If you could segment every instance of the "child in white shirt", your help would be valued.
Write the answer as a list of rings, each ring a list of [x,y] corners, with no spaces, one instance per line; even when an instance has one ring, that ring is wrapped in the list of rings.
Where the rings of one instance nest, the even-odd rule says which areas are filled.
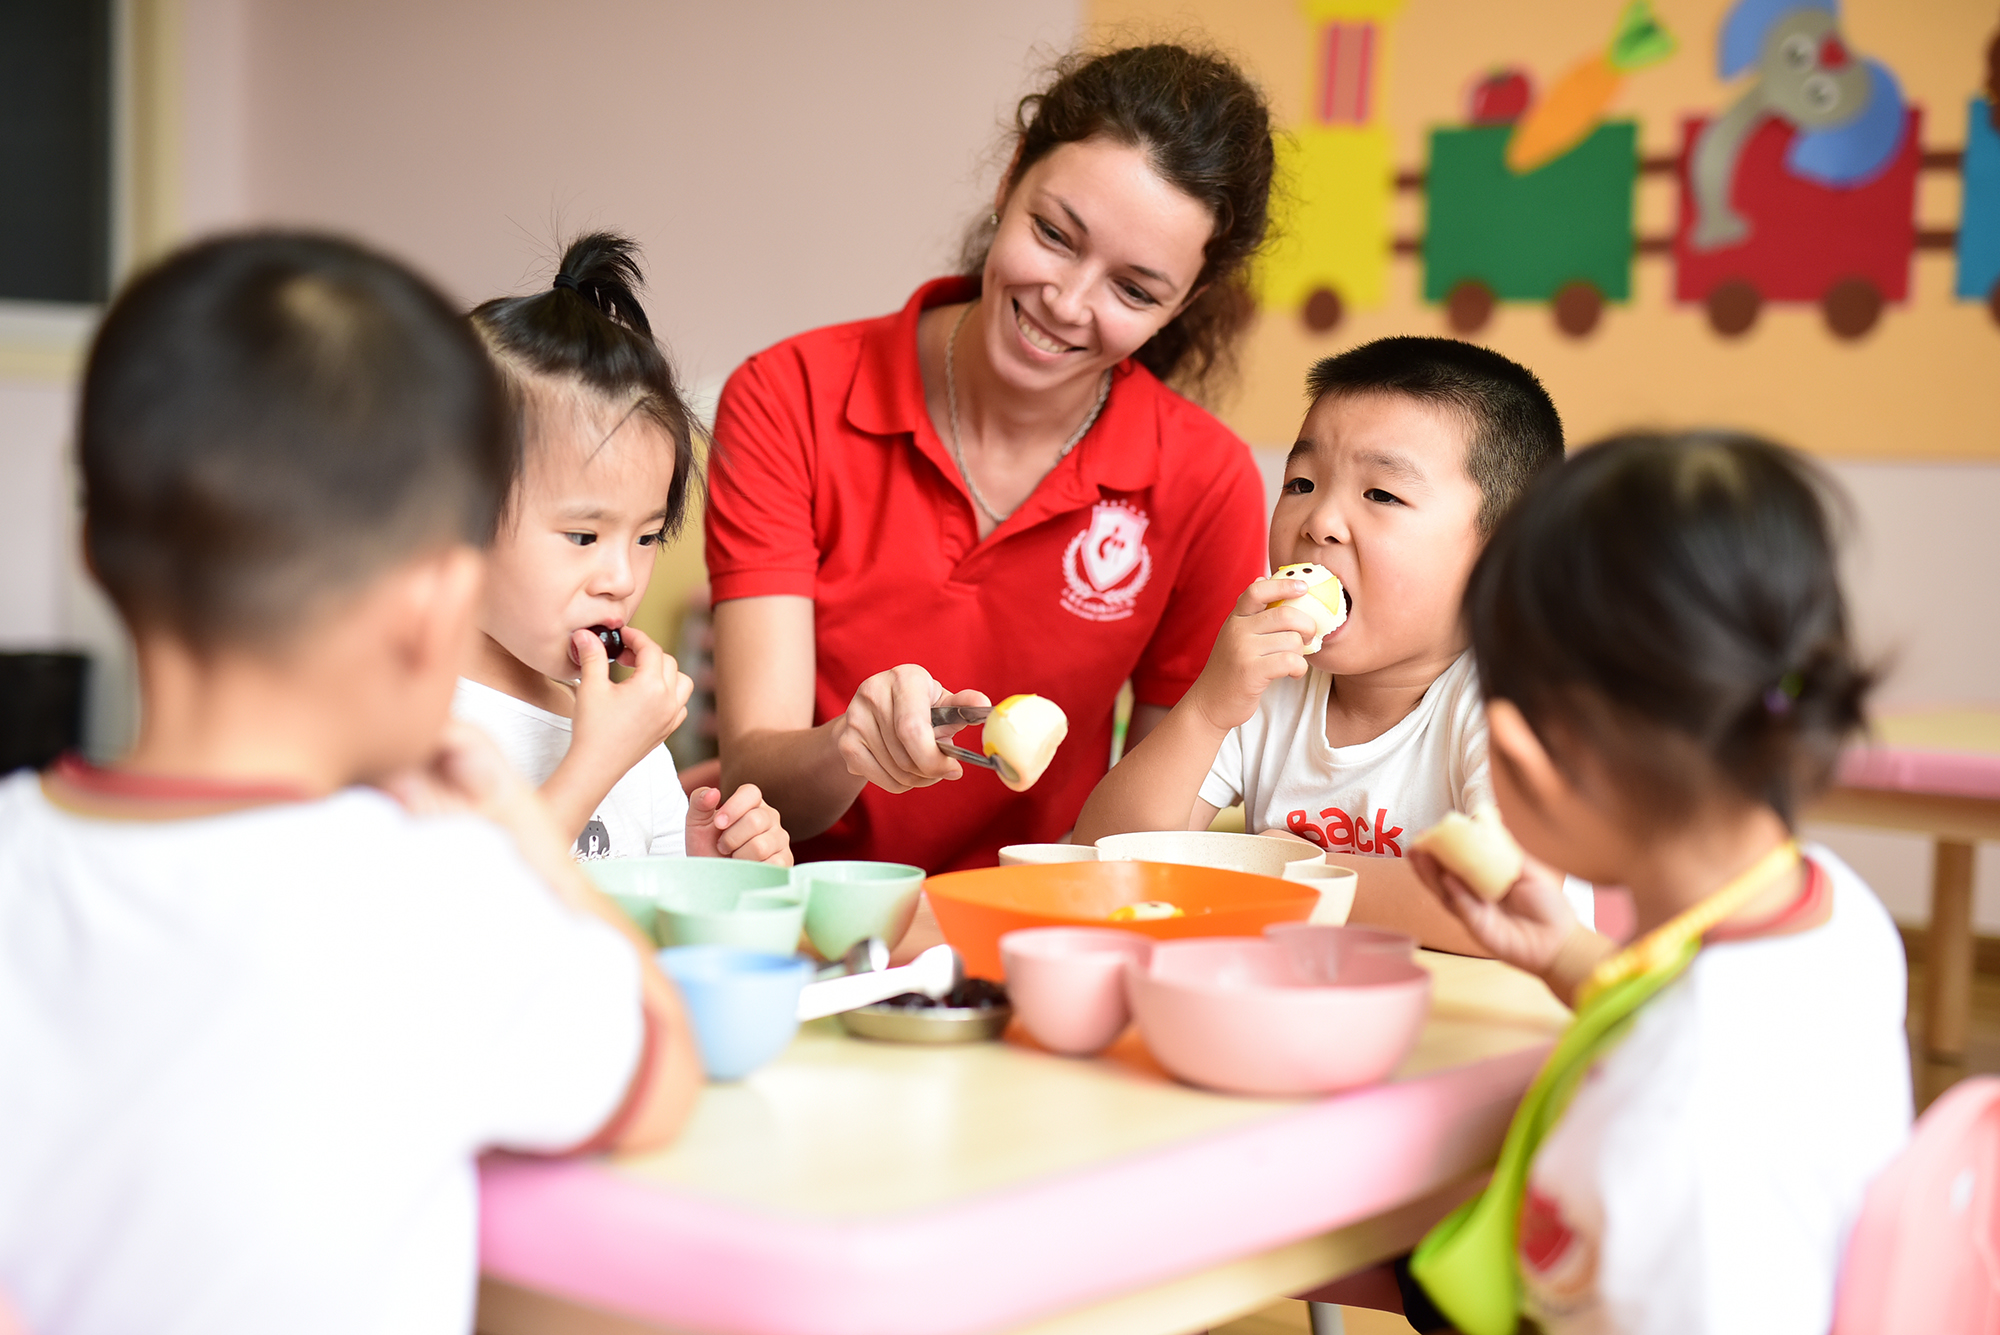
[[[390,1331],[450,1335],[471,1329],[476,1277],[476,1155],[495,1146],[542,1154],[663,1145],[686,1115],[702,1079],[679,1001],[639,934],[580,874],[545,809],[484,739],[446,714],[483,578],[482,548],[507,487],[511,443],[504,397],[479,343],[439,294],[391,261],[325,238],[268,234],[204,242],[138,277],[106,314],[86,371],[79,436],[89,564],[132,630],[142,682],[141,732],[131,752],[105,769],[72,758],[0,785],[0,1284],[35,1335]]]
[[[478,653],[454,697],[453,713],[488,732],[573,836],[577,858],[699,855],[791,864],[788,834],[755,785],[743,785],[726,800],[712,787],[685,796],[664,740],[685,718],[692,682],[650,637],[628,624],[648,588],[658,544],[679,530],[694,480],[693,418],[634,293],[641,281],[633,242],[599,232],[570,243],[551,288],[528,296],[487,301],[471,317],[514,393],[521,424],[520,467],[494,540]],[[630,677],[614,684],[600,630],[616,632]]]
[[[1311,405],[1289,458],[1269,534],[1271,566],[1315,562],[1339,577],[1348,601],[1347,618],[1310,657],[1302,652],[1316,629],[1306,612],[1267,604],[1306,592],[1298,580],[1266,578],[1250,585],[1222,630],[1206,669],[1177,706],[1098,786],[1077,819],[1077,843],[1134,829],[1206,829],[1218,810],[1242,800],[1249,832],[1290,832],[1342,857],[1365,857],[1351,919],[1408,931],[1430,945],[1475,952],[1476,945],[1408,870],[1409,840],[1448,812],[1473,810],[1490,797],[1484,722],[1459,608],[1466,577],[1495,524],[1534,473],[1561,461],[1563,432],[1554,404],[1530,372],[1489,349],[1442,338],[1384,338],[1317,363],[1307,379]],[[1577,886],[1579,912],[1589,912],[1589,887]]]
[[[1493,954],[1539,974],[1588,1021],[1594,1000],[1642,972],[1662,982],[1584,1063],[1569,1100],[1531,1154],[1524,1189],[1490,1207],[1513,1226],[1513,1293],[1473,1292],[1449,1223],[1419,1249],[1410,1266],[1441,1314],[1405,1293],[1419,1329],[1511,1329],[1518,1310],[1551,1335],[1821,1335],[1831,1327],[1840,1259],[1869,1181],[1901,1148],[1911,1116],[1903,951],[1893,924],[1866,885],[1826,849],[1792,844],[1792,821],[1828,779],[1838,747],[1859,726],[1870,675],[1854,663],[1821,490],[1827,485],[1787,451],[1743,436],[1625,437],[1591,447],[1534,486],[1496,534],[1470,582],[1466,607],[1487,701],[1495,794],[1507,823],[1535,860],[1504,898],[1488,904],[1422,854],[1416,865]],[[1544,864],[1631,889],[1643,946],[1622,953],[1574,920]],[[1697,905],[1713,926],[1674,921]]]

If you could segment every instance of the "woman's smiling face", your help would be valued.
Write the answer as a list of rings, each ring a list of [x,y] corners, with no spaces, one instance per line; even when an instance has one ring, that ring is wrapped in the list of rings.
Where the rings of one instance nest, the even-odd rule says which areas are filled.
[[[1026,171],[1001,204],[1000,222],[983,271],[981,322],[989,362],[997,376],[1012,388],[1032,392],[1094,376],[1132,355],[1178,314],[1196,293],[1214,223],[1207,207],[1157,175],[1142,149],[1101,137],[1059,145]]]

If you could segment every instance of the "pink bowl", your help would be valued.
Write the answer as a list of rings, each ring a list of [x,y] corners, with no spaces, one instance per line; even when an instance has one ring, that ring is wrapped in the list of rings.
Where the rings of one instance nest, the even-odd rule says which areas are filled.
[[[1063,1055],[1089,1055],[1102,1050],[1117,1038],[1131,1019],[1123,974],[1128,960],[1143,965],[1150,955],[1155,941],[1138,933],[1109,928],[1053,927],[1014,931],[1001,936],[999,943],[1009,998],[1018,1017],[1040,1045]]]
[[[1166,1069],[1187,1082],[1231,1093],[1274,1095],[1329,1093],[1386,1078],[1414,1046],[1429,1010],[1431,978],[1414,960],[1379,950],[1349,949],[1337,956],[1338,982],[1317,982],[1315,966],[1294,959],[1295,951],[1274,940],[1215,938],[1159,942],[1149,962],[1128,966],[1126,978],[1131,1008],[1149,1048]]]
[[[1335,984],[1341,982],[1343,966],[1355,955],[1382,955],[1413,962],[1417,946],[1415,938],[1382,929],[1298,923],[1279,923],[1265,927],[1264,936],[1284,948],[1296,978],[1314,984]]]

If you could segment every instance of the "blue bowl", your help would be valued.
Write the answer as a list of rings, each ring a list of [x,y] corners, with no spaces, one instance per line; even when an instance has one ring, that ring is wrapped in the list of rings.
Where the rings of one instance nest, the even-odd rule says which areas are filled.
[[[798,1028],[797,1012],[800,993],[813,974],[812,962],[802,957],[774,955],[727,945],[704,944],[671,947],[658,952],[659,965],[677,984],[687,1006],[708,1079],[722,1081],[738,1080],[780,1055]]]

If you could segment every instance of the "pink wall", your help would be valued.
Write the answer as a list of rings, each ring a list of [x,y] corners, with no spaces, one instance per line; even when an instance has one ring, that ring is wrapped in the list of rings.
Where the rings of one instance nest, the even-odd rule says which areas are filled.
[[[1042,58],[1071,41],[1077,22],[1076,0],[845,0],[841,3],[707,4],[622,0],[486,3],[475,0],[353,0],[337,5],[260,0],[190,0],[220,59],[190,45],[191,62],[224,65],[219,77],[190,79],[188,120],[234,148],[230,99],[240,103],[242,170],[190,159],[190,218],[224,220],[204,191],[229,195],[243,218],[324,225],[358,233],[417,261],[467,301],[546,282],[556,236],[600,224],[636,233],[650,263],[653,314],[695,384],[720,381],[746,354],[805,327],[894,309],[918,281],[941,270],[963,223],[982,205],[998,125]],[[228,67],[240,51],[248,77],[237,87]]]

